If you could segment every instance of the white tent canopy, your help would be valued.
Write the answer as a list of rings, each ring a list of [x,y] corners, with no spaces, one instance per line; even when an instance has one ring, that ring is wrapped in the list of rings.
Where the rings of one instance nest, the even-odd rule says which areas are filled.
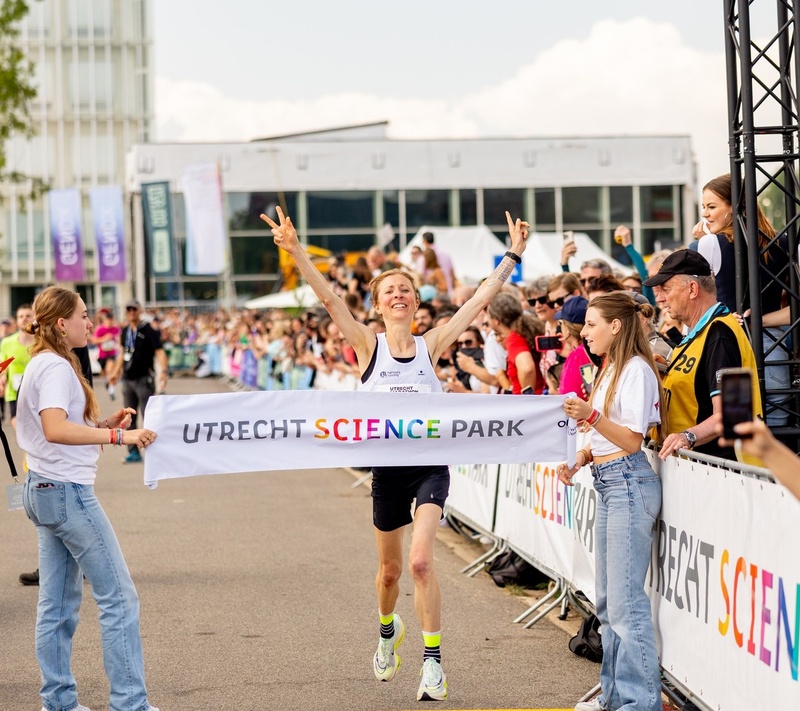
[[[468,284],[476,284],[486,277],[494,270],[495,256],[502,256],[507,249],[506,245],[485,225],[465,227],[438,227],[422,226],[399,254],[400,262],[411,266],[411,250],[413,246],[423,247],[422,234],[426,232],[433,232],[436,247],[439,248],[451,258],[456,276],[461,282]]]
[[[244,303],[245,308],[252,309],[307,308],[317,305],[319,300],[309,285],[303,285],[293,290],[287,291],[281,291],[252,299]]]
[[[529,234],[526,250],[523,256],[523,278],[526,284],[542,276],[558,275],[561,271],[561,252],[563,245],[563,235],[559,233],[537,233]],[[579,272],[581,264],[586,261],[596,259],[601,259],[607,262],[614,271],[618,270],[625,274],[632,273],[632,268],[624,265],[615,260],[598,246],[587,234],[576,232],[574,238],[577,248],[576,254],[569,261],[570,271]]]
[[[435,245],[450,256],[457,278],[466,284],[477,284],[494,270],[495,258],[504,254],[508,247],[485,225],[465,227],[422,227],[399,254],[400,262],[411,265],[411,248],[416,245],[422,246],[422,234],[429,231],[434,234]],[[528,243],[522,262],[523,280],[527,283],[543,276],[557,275],[562,271],[560,262],[563,237],[561,233],[531,233],[528,238]],[[614,269],[627,274],[633,270],[618,262],[605,252],[585,233],[573,233],[578,252],[570,261],[570,271],[579,272],[581,262],[593,259],[603,259]]]

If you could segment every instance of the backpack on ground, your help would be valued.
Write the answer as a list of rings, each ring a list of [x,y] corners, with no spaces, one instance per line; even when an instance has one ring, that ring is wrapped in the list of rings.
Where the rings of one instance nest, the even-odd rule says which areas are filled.
[[[596,615],[592,614],[582,620],[577,634],[571,638],[568,644],[570,650],[575,654],[586,658],[593,662],[598,663],[602,661],[603,653],[600,630],[600,625],[599,620]]]

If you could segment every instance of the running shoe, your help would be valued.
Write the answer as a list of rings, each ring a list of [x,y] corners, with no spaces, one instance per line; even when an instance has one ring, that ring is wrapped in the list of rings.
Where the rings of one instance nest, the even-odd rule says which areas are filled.
[[[428,658],[424,660],[420,673],[421,679],[417,695],[417,701],[429,700],[440,701],[447,699],[447,684],[446,677],[439,662],[432,658]]]
[[[589,701],[580,702],[574,707],[574,711],[606,711],[604,706],[600,703],[600,698],[599,696]]]
[[[92,711],[89,708],[79,704],[79,705],[75,707],[74,711]],[[42,707],[41,711],[47,711],[46,707]]]
[[[143,461],[141,454],[137,451],[132,451],[122,460],[124,464],[139,463]]]
[[[399,615],[394,614],[394,635],[390,638],[380,638],[379,644],[373,660],[373,670],[377,679],[381,681],[390,681],[397,673],[401,664],[401,660],[396,651],[404,639],[405,633],[405,626]]]

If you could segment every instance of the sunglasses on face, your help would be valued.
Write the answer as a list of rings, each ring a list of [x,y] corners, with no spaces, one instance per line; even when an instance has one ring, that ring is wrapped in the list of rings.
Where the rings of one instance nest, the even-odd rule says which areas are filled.
[[[562,296],[552,301],[547,302],[549,307],[552,308],[560,307],[564,305],[565,301],[565,297]]]
[[[594,279],[594,277],[590,277],[588,278],[580,279],[581,284],[585,285],[583,286],[588,286],[592,279]]]
[[[135,307],[126,307],[126,312],[137,312],[139,309]]]
[[[537,297],[527,299],[528,304],[533,307],[538,304],[541,305],[545,305],[548,301],[548,297],[545,295]]]
[[[464,340],[457,341],[457,346],[462,347],[472,347],[476,344],[474,339],[466,339]]]

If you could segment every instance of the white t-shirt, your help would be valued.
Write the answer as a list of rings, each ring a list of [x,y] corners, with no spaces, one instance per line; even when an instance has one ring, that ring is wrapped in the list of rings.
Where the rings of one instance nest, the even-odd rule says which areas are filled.
[[[644,436],[650,428],[660,422],[658,379],[650,366],[641,356],[635,356],[624,367],[619,378],[608,415],[610,420]],[[604,408],[605,398],[613,376],[612,366],[608,366],[609,370],[603,376],[599,384],[596,384],[592,397],[592,406],[602,413]],[[620,447],[614,444],[593,429],[590,448],[593,456],[602,456],[620,451]]]
[[[48,442],[44,435],[40,414],[44,409],[55,408],[66,411],[68,420],[83,425],[88,425],[83,416],[86,401],[84,392],[73,367],[68,361],[52,352],[44,352],[33,357],[26,369],[18,397],[17,412],[17,440],[20,447],[26,453],[29,470],[50,479],[92,486],[95,482],[99,447],[94,445],[65,445]]]

